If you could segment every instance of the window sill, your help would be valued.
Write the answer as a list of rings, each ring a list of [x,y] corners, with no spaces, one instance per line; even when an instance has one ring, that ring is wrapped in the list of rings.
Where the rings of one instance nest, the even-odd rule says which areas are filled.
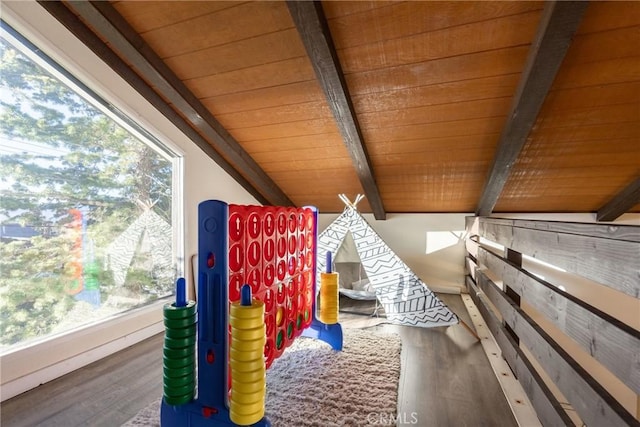
[[[0,383],[2,390],[1,400],[3,401],[82,367],[141,341],[163,331],[162,306],[172,299],[168,298],[159,300],[147,306],[106,319],[99,323],[58,335],[46,340],[22,347],[0,356],[0,364],[2,368],[0,375]]]

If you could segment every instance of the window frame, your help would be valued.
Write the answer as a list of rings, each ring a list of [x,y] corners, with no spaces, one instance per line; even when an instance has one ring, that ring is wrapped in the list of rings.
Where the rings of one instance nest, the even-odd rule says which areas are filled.
[[[177,277],[185,277],[185,268],[184,151],[152,123],[157,123],[158,115],[146,101],[141,109],[138,98],[134,102],[124,98],[140,96],[106,65],[76,39],[40,6],[33,2],[21,4],[6,1],[3,5],[2,20],[16,33],[8,32],[10,36],[32,47],[29,56],[41,65],[44,58],[47,65],[47,70],[64,79],[63,83],[78,87],[77,93],[135,135],[154,142],[156,151],[172,162],[172,246]],[[0,356],[0,385],[2,389],[2,401],[93,362],[163,331],[162,306],[169,301],[170,297],[155,301],[147,305],[81,327],[32,342],[9,351]],[[98,72],[91,72],[87,67],[98,68]]]

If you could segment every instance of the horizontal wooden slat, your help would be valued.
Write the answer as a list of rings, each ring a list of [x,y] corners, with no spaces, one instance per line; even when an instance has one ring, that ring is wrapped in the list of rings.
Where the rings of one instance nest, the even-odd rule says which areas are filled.
[[[549,196],[543,193],[526,195],[519,191],[519,197],[506,197],[502,196],[494,211],[498,212],[547,213],[551,212],[572,213],[580,213],[596,211],[613,193],[609,191],[595,195],[591,194],[589,198],[584,195],[566,195],[571,190],[565,190],[563,195]],[[532,179],[533,183],[540,184],[540,182]],[[548,187],[553,188],[554,184],[549,184]],[[591,185],[591,183],[585,183],[585,185]],[[578,180],[583,178],[575,178]]]
[[[438,83],[429,85],[391,90],[383,92],[360,94],[352,97],[355,109],[359,113],[391,111],[430,105],[450,104],[460,102],[490,99],[511,96],[517,84],[519,77],[518,73],[470,79],[453,82]]]
[[[404,126],[429,123],[457,121],[489,117],[498,117],[507,115],[512,97],[503,97],[501,98],[485,99],[425,106],[378,112],[360,113],[358,116],[361,127],[369,129],[385,128],[391,126]]]
[[[463,180],[473,175],[484,174],[489,161],[489,159],[470,159],[463,162],[450,160],[446,162],[436,163],[431,163],[431,159],[427,158],[422,159],[416,156],[410,164],[402,164],[402,162],[386,162],[376,165],[376,169],[380,175],[387,175],[396,176],[400,174],[409,175],[427,176],[431,175],[443,177],[443,181],[454,181],[459,179]],[[446,178],[442,175],[446,171]]]
[[[307,189],[316,182],[322,182],[326,189],[332,188],[339,191],[333,193],[336,197],[341,193],[339,189],[341,185],[351,188],[359,188],[359,185],[355,185],[350,181],[357,178],[352,168],[341,167],[343,168],[336,168],[316,169],[308,171],[303,171],[299,173],[294,173],[287,169],[282,169],[271,173],[275,182],[280,183],[287,188],[294,188]],[[345,189],[344,194],[349,192]]]
[[[568,51],[564,61],[568,64],[576,64],[601,61],[617,58],[621,58],[638,55],[638,51],[635,47],[640,37],[640,27],[636,26],[632,27],[619,28],[607,31],[580,35],[575,36],[571,46]]]
[[[469,135],[458,136],[439,138],[423,138],[412,140],[382,141],[378,141],[374,144],[369,144],[369,152],[372,157],[380,156],[392,161],[397,157],[412,155],[445,156],[449,159],[462,157],[466,159],[479,157],[484,158],[492,155],[492,151],[499,136],[498,132],[489,134]]]
[[[236,139],[240,141],[290,137],[334,133],[337,131],[336,125],[333,117],[323,117],[321,118],[282,123],[273,124],[261,126],[249,127],[235,129],[232,133]]]
[[[535,33],[537,24],[540,18],[540,10],[517,15],[454,27],[436,31],[421,33],[401,38],[390,39],[376,43],[358,46],[353,48],[338,49],[338,54],[345,73],[354,73],[430,61],[437,59],[517,46],[529,45]]]
[[[640,15],[640,3],[635,1],[622,1],[618,2],[591,2],[586,12],[582,23],[578,31],[578,34],[607,31],[615,28],[626,27],[638,24],[638,18]]]
[[[475,270],[477,266],[477,265],[474,259],[471,255],[472,255],[471,251],[474,251],[474,248],[470,247],[467,247],[467,249],[470,253],[470,255],[465,258],[465,265],[467,270],[470,277],[475,280]],[[467,240],[467,242],[472,242],[469,240]],[[475,252],[477,252],[477,248],[476,248]]]
[[[553,178],[556,172],[562,173],[574,171],[579,168],[583,174],[585,168],[601,168],[606,166],[623,167],[632,167],[638,164],[635,158],[640,159],[640,146],[637,145],[638,140],[631,138],[624,139],[612,138],[608,141],[609,147],[608,150],[603,140],[603,144],[595,144],[583,143],[583,150],[578,150],[571,152],[571,145],[567,144],[567,150],[560,150],[566,157],[562,158],[558,158],[558,153],[554,150],[550,150],[545,152],[541,149],[539,154],[535,157],[535,163],[531,164],[529,168],[531,170],[539,171],[543,170],[549,173],[548,178]],[[560,189],[566,185],[570,186],[575,183],[569,182],[558,182],[557,185]],[[615,151],[610,150],[611,145],[617,146]],[[546,163],[549,167],[543,167]],[[522,165],[523,170],[526,167]]]
[[[323,3],[323,9],[325,14],[328,19],[361,13],[378,8],[388,7],[394,3],[394,1],[365,0],[361,1],[355,1],[335,2]]]
[[[480,218],[480,235],[514,250],[549,263],[637,298],[640,298],[640,264],[630,261],[640,259],[640,244],[634,242],[572,234],[563,232],[532,229],[530,223],[526,228],[520,227],[517,219],[510,222],[498,221],[488,218]],[[594,224],[593,227],[601,227],[606,231],[607,225]],[[634,227],[629,232],[635,234]],[[606,233],[600,230],[599,234]]]
[[[508,326],[512,329],[542,367],[587,425],[600,426],[640,426],[639,422],[630,414],[585,370],[523,311],[512,302],[486,275],[482,270],[478,269],[476,273],[478,287],[497,308]]]
[[[253,152],[253,157],[259,164],[266,164],[270,163],[274,165],[278,165],[287,162],[291,161],[292,159],[313,162],[319,159],[349,159],[348,154],[343,151],[345,150],[336,150],[335,144],[330,144],[332,145],[315,147],[305,149],[291,150],[278,150],[278,156],[274,158],[272,150],[271,152],[263,150],[259,152]]]
[[[501,212],[595,212],[614,195],[619,186],[614,184],[622,185],[634,176],[637,169],[628,166],[624,168],[619,167],[615,174],[606,172],[605,167],[600,168],[591,175],[585,172],[574,169],[566,171],[538,171],[538,176],[544,173],[545,177],[536,179],[536,171],[526,172],[515,183],[508,186],[496,207],[496,211]],[[535,190],[526,190],[530,187],[535,185]]]
[[[140,34],[154,29],[161,28],[179,22],[188,20],[229,8],[238,6],[241,2],[231,1],[199,2],[146,1],[120,1],[111,3],[114,7]]]
[[[486,2],[476,3],[471,8],[468,2],[396,2],[388,7],[372,9],[358,14],[338,17],[329,20],[329,25],[338,49],[366,44],[370,44],[426,32],[438,30],[518,14],[529,11],[542,9],[542,2]],[[323,4],[325,11],[334,11],[342,9],[344,2],[328,2]],[[352,30],[357,27],[359,31]]]
[[[481,147],[462,149],[456,152],[459,156],[464,156],[465,161],[461,162],[453,159],[451,151],[447,151],[445,147],[431,147],[429,151],[392,154],[376,154],[371,156],[374,165],[384,166],[389,172],[399,167],[405,167],[405,172],[410,173],[415,172],[424,175],[432,175],[437,172],[429,170],[424,168],[434,167],[439,169],[458,170],[464,171],[469,168],[469,175],[478,172],[477,167],[483,168],[479,173],[484,173],[487,164],[491,159],[491,154]]]
[[[550,210],[546,212],[594,212],[614,195],[618,186],[613,185],[617,182],[624,183],[633,176],[635,171],[629,167],[622,168],[615,174],[607,174],[602,166],[593,176],[577,170],[561,171],[544,171],[548,176],[535,180],[535,172],[528,173],[518,181],[517,186],[507,187],[507,194],[502,196],[498,210],[506,213],[505,207],[518,202],[522,203],[521,207],[514,212],[527,212],[527,208],[537,212],[545,212],[539,209],[560,202],[559,198],[564,197],[571,201],[564,210]],[[537,185],[535,191],[526,192],[526,185]],[[571,180],[575,182],[561,185],[556,181]],[[544,197],[547,197],[549,205],[544,205]]]
[[[468,276],[465,276],[465,285],[467,286],[467,290],[469,294],[474,293],[472,294],[477,294],[478,292],[475,282],[474,278],[470,275],[466,275]],[[475,277],[475,273],[474,271],[474,275]]]
[[[510,48],[486,51],[465,55],[439,59],[415,64],[409,64],[377,70],[349,74],[345,73],[350,92],[354,96],[360,94],[367,94],[427,85],[518,73],[522,71],[528,50],[528,46],[519,46]]]
[[[470,290],[469,294],[482,315],[484,320],[502,351],[502,355],[509,365],[522,386],[536,411],[538,417],[544,426],[573,426],[572,421],[545,383],[514,340],[488,306],[485,297],[481,294],[473,281],[467,280],[467,285]]]
[[[328,133],[316,135],[296,136],[277,138],[253,140],[247,140],[242,142],[243,147],[253,153],[264,153],[269,152],[273,153],[276,150],[291,151],[306,150],[310,145],[317,149],[335,149],[344,152],[347,156],[346,149],[337,130],[333,133]]]
[[[279,61],[305,56],[304,48],[294,28],[290,28],[281,31],[271,32],[260,36],[195,51],[165,59],[166,64],[182,79],[191,79]]]
[[[576,181],[565,181],[573,179],[581,179],[583,188],[589,186],[595,189],[602,188],[618,188],[635,177],[638,163],[635,159],[640,153],[637,149],[623,147],[621,151],[623,155],[619,155],[608,153],[604,155],[601,163],[597,163],[597,156],[588,156],[576,155],[577,163],[573,165],[565,159],[559,159],[552,165],[545,167],[536,160],[530,168],[522,167],[517,170],[523,175],[513,179],[514,184],[520,180],[533,179],[538,179],[538,185],[546,193],[552,193],[567,188],[579,187]],[[611,139],[623,145],[634,141]],[[532,197],[537,195],[535,190],[526,194]],[[546,183],[551,185],[544,189]],[[606,182],[600,179],[606,177]],[[553,158],[549,156],[547,160]]]
[[[318,84],[315,80],[305,81],[271,87],[262,88],[229,94],[211,97],[202,99],[201,102],[211,110],[214,115],[224,113],[230,113],[253,110],[291,104],[323,100],[324,96]]]
[[[433,123],[395,127],[381,128],[370,131],[363,129],[363,133],[368,145],[380,141],[389,141],[414,140],[424,138],[442,138],[467,135],[480,135],[486,133],[498,133],[505,120],[505,117],[493,117],[495,118],[474,119],[458,121]]]
[[[391,199],[387,197],[385,190],[381,189],[381,193],[385,200],[385,206],[388,206],[388,212],[399,213],[417,213],[426,212],[437,213],[464,212],[472,212],[473,203],[476,201],[456,198],[444,200],[441,200],[436,197],[431,197],[427,194],[422,198],[414,198],[410,196],[400,199]]]
[[[305,56],[233,71],[189,80],[184,82],[192,91],[200,99],[246,91],[303,82],[315,79],[314,73],[308,58]]]
[[[294,122],[304,120],[323,118],[332,118],[332,113],[325,99],[316,101],[283,105],[254,110],[223,114],[218,114],[217,119],[230,131],[235,129],[277,124],[282,123]]]
[[[549,112],[598,107],[620,104],[626,104],[640,101],[640,81],[628,82],[612,84],[556,90],[549,93],[545,101],[545,107]]]
[[[591,125],[587,124],[579,127],[568,127],[547,129],[543,132],[537,132],[535,135],[535,143],[538,148],[545,145],[567,146],[568,150],[572,148],[567,142],[576,142],[578,145],[584,141],[597,141],[610,140],[612,137],[625,139],[632,138],[640,139],[640,127],[634,122],[628,122],[624,123],[610,123]]]
[[[585,236],[633,242],[640,242],[640,227],[629,225],[610,225],[570,222],[517,219],[517,220],[494,218],[483,218],[484,221],[507,226],[513,226],[521,228]]]
[[[539,125],[538,132],[542,132],[548,128],[565,127],[578,127],[584,125],[631,122],[636,123],[640,120],[640,111],[638,102],[624,104],[610,105],[598,107],[581,109],[547,111],[544,107],[537,121]]]
[[[306,171],[339,169],[344,168],[349,168],[352,164],[350,157],[346,156],[339,157],[335,154],[331,157],[326,157],[321,159],[317,159],[299,156],[291,156],[287,158],[284,157],[277,161],[273,160],[272,156],[262,161],[256,155],[256,159],[267,173],[277,172],[284,170],[295,170],[296,172],[302,170]]]
[[[279,2],[246,2],[233,7],[202,15],[140,34],[162,59],[196,51],[268,33],[294,27],[291,18],[285,5]]]
[[[503,283],[520,295],[524,301],[545,316],[564,333],[575,341],[587,352],[606,367],[623,382],[638,394],[640,394],[640,333],[610,316],[572,296],[537,278],[533,275],[492,253],[480,247],[478,258],[479,265],[486,267],[502,279]]]
[[[629,82],[638,80],[640,73],[640,66],[637,55],[635,56],[582,64],[566,64],[560,69],[552,87],[552,90],[567,88],[593,86]]]
[[[460,208],[459,212],[464,212],[466,208],[462,208],[463,205],[468,208],[473,201],[475,201],[475,197],[469,197],[465,189],[468,183],[464,182],[459,184],[453,185],[451,191],[442,191],[443,185],[427,187],[418,187],[411,189],[407,189],[407,185],[403,186],[386,186],[382,187],[385,194],[385,198],[391,203],[404,205],[403,212],[410,207],[413,200],[417,206],[430,206],[429,212],[452,212],[448,210],[439,211],[439,208],[446,208],[450,206],[456,206]],[[468,209],[467,212],[472,212]]]

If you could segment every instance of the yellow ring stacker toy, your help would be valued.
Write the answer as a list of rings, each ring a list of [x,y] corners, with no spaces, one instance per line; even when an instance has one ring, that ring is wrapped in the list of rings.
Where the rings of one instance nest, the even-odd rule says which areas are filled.
[[[264,349],[266,338],[266,331],[264,321],[264,302],[251,299],[251,289],[249,285],[243,285],[241,292],[241,300],[231,304],[229,320],[231,328],[230,363],[231,371],[231,393],[229,401],[229,412],[231,421],[239,425],[249,425],[257,423],[264,417],[266,387]]]
[[[339,281],[339,277],[338,273],[332,271],[332,267],[331,252],[328,251],[326,257],[326,272],[321,274],[320,305],[319,320],[326,324],[338,324],[339,298],[339,291],[338,287]]]

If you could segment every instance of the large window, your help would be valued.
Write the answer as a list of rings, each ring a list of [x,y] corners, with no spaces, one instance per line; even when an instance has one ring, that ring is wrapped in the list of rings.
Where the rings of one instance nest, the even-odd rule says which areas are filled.
[[[2,21],[0,48],[0,354],[29,342],[97,321],[151,302],[172,292],[174,278],[179,275],[173,224],[177,222],[175,205],[179,160],[173,152],[75,79]]]

